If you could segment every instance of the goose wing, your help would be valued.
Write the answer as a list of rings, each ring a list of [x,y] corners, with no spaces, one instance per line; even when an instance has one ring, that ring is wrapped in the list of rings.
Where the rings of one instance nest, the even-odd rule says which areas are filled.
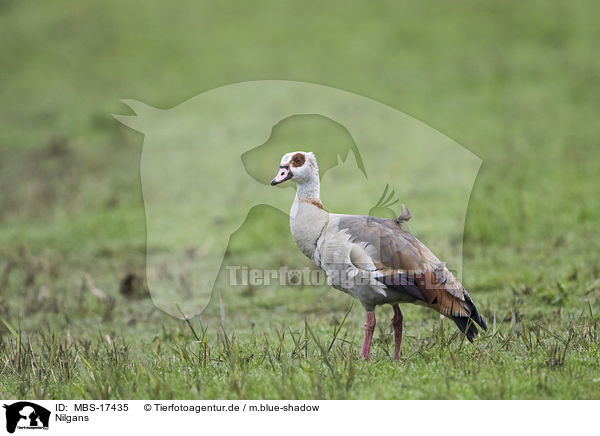
[[[347,233],[352,244],[351,261],[358,268],[376,270],[376,279],[387,287],[404,292],[414,298],[416,303],[429,307],[452,318],[463,332],[471,339],[477,334],[477,330],[469,320],[476,322],[483,328],[488,328],[481,317],[467,291],[441,261],[418,239],[402,228],[399,220],[387,219],[367,216],[337,215],[338,231]]]

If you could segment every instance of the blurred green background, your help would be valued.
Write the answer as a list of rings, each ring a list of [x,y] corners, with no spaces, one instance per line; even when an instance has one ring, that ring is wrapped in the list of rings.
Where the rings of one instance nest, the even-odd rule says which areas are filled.
[[[0,397],[184,398],[599,398],[600,356],[597,333],[600,292],[598,165],[600,160],[599,3],[591,1],[338,2],[115,2],[28,2],[0,1],[0,296]],[[118,100],[131,97],[160,108],[169,108],[204,91],[230,83],[262,79],[284,79],[319,83],[370,97],[414,116],[448,136],[484,159],[468,208],[464,242],[463,280],[493,330],[471,347],[435,314],[408,307],[406,318],[405,360],[398,366],[389,361],[389,327],[381,321],[371,366],[355,360],[362,335],[362,310],[355,304],[341,330],[344,340],[324,351],[351,302],[344,295],[322,288],[280,292],[248,290],[237,312],[245,327],[219,335],[212,328],[203,335],[200,321],[192,320],[198,343],[190,326],[155,309],[144,291],[145,223],[139,169],[143,136],[119,124],[110,114],[128,112]],[[283,263],[302,262],[285,225],[270,226],[289,248],[270,255],[259,244],[266,225],[282,221],[266,212],[244,235],[234,236],[228,255],[274,256]],[[287,303],[306,318],[306,324],[269,318],[273,309]]]

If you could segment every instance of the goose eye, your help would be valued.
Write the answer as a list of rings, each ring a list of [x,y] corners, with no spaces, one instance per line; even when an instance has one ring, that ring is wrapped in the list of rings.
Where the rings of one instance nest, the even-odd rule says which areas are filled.
[[[291,163],[293,167],[298,167],[302,166],[305,162],[305,157],[303,154],[299,153],[298,153],[291,157]]]

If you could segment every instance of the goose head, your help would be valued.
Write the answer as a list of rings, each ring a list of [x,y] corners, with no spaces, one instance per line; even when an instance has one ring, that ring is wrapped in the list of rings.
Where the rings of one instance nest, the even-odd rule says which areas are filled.
[[[299,185],[318,183],[319,179],[318,167],[316,159],[312,152],[306,152],[298,151],[296,152],[286,153],[282,158],[280,162],[279,170],[275,178],[271,179],[271,185],[276,185],[291,179]]]

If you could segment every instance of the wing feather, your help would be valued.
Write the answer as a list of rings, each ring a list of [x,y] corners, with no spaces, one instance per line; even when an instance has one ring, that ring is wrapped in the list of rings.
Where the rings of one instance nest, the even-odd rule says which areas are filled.
[[[364,249],[354,255],[353,263],[359,265],[367,263],[373,265],[381,276],[377,279],[388,286],[398,288],[398,278],[412,278],[413,286],[402,285],[402,290],[416,298],[418,303],[428,306],[447,316],[470,316],[472,303],[466,290],[441,261],[418,239],[402,228],[401,224],[396,220],[365,216],[338,215],[338,229],[347,233],[351,243],[364,245]]]

